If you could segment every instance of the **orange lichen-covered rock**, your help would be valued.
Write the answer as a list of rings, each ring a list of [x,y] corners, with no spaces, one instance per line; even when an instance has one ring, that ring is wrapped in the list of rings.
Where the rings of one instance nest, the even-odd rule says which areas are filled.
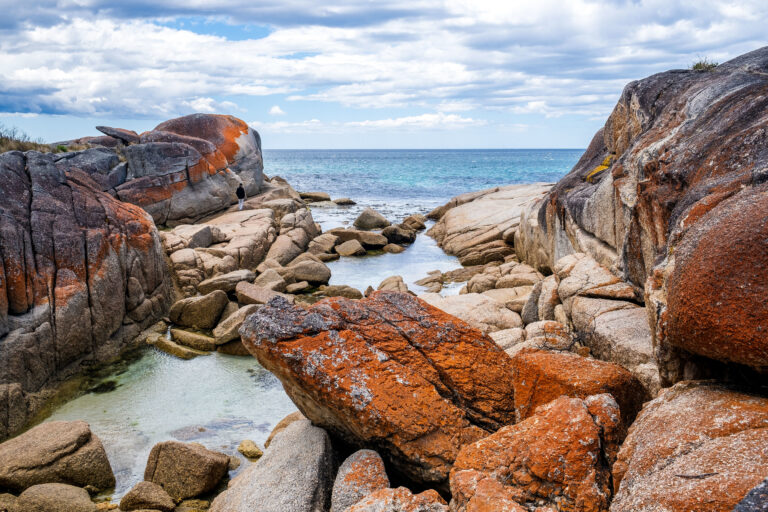
[[[308,309],[293,305],[281,298],[275,298],[246,320],[240,332],[245,345],[261,364],[281,380],[287,393],[306,417],[349,442],[374,447],[398,469],[413,479],[426,483],[443,484],[461,446],[473,442],[514,421],[514,408],[511,359],[490,339],[464,322],[441,311],[408,294],[380,291],[363,300],[336,298],[323,300]]]
[[[162,131],[205,140],[213,144],[216,148],[226,159],[231,169],[240,176],[248,194],[254,194],[258,192],[263,178],[263,166],[261,150],[261,141],[257,132],[253,130],[244,121],[229,115],[193,114],[164,122],[157,126],[153,131]]]
[[[369,495],[352,507],[347,508],[345,512],[448,512],[448,505],[436,491],[430,490],[415,495],[408,489],[404,487],[399,487],[395,489],[390,488],[377,491]]]
[[[533,415],[537,408],[561,396],[568,396],[582,398],[603,393],[610,393],[620,406],[622,422],[626,428],[630,425],[641,408],[646,395],[641,384],[630,372],[618,365],[580,356],[572,353],[563,353],[529,348],[524,349],[513,357],[514,366],[513,375],[517,420],[521,421]]]
[[[680,348],[692,353],[721,361],[732,362],[768,370],[768,183],[737,194],[733,197],[724,201],[702,216],[686,232],[676,247],[673,260],[667,265],[666,296],[666,315],[659,319],[658,340],[661,345],[660,351],[669,346]],[[669,373],[680,374],[683,369],[678,366],[667,369]]]
[[[536,414],[517,424],[508,426],[489,436],[463,448],[455,461],[450,478],[452,497],[451,510],[457,512],[489,510],[493,508],[481,508],[481,504],[492,502],[494,495],[502,503],[516,502],[529,508],[552,506],[555,510],[607,512],[611,496],[609,463],[618,446],[616,432],[620,428],[618,406],[609,394],[591,396],[585,399],[561,397],[538,409]],[[515,510],[510,504],[508,510]]]
[[[140,207],[122,203],[106,193],[79,167],[73,166],[77,159],[56,161],[59,156],[34,152],[8,152],[0,155],[0,255],[0,386],[9,385],[9,392],[0,394],[0,412],[11,406],[19,415],[19,389],[26,397],[56,383],[58,377],[73,374],[81,365],[113,359],[138,333],[165,314],[170,296],[170,284],[167,278],[160,240],[151,218]],[[0,439],[12,434],[20,425],[18,419],[0,414]],[[42,404],[29,397],[21,400],[31,411]]]
[[[685,381],[662,391],[658,397],[646,405],[630,429],[613,469],[614,485],[617,492],[611,508],[612,512],[626,512],[642,510],[662,510],[672,512],[730,512],[768,473],[768,399],[736,391],[712,382],[700,381]]]
[[[370,450],[359,450],[346,459],[339,468],[334,484],[332,496],[331,512],[343,512],[366,496],[379,490],[388,488],[390,484],[383,461],[377,452]]]

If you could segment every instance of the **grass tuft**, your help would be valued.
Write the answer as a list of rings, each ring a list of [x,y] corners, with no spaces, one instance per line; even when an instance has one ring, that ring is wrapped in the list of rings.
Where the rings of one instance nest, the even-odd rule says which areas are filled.
[[[718,63],[714,61],[710,61],[709,59],[705,57],[694,63],[692,65],[691,69],[695,71],[708,72],[713,71],[718,65]]]
[[[43,152],[51,152],[51,147],[44,143],[41,139],[33,140],[24,132],[15,127],[9,129],[0,123],[0,153],[10,151],[29,151],[33,150]]]

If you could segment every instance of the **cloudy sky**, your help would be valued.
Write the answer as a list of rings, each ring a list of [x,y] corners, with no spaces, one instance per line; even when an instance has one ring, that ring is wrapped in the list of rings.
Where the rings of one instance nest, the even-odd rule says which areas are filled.
[[[18,127],[49,142],[95,133],[93,125],[104,124],[144,131],[169,118],[194,112],[230,113],[244,119],[261,132],[265,148],[377,148],[584,147],[611,110],[626,82],[672,68],[686,68],[702,56],[720,62],[768,44],[768,1],[652,0],[440,0],[165,0],[159,8],[156,0],[112,2],[105,0],[0,0],[0,124]]]

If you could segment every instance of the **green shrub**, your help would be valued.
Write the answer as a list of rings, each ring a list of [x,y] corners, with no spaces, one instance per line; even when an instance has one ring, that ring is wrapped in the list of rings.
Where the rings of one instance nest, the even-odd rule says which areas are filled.
[[[696,62],[692,65],[691,69],[695,71],[702,71],[707,72],[712,71],[718,66],[718,62],[708,60],[707,58],[703,58]]]

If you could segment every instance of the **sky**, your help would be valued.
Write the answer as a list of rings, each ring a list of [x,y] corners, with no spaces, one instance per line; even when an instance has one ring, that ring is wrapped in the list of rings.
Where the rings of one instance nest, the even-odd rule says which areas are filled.
[[[627,82],[666,70],[688,68],[700,58],[721,62],[768,44],[768,1],[654,0],[497,0],[323,0],[163,0],[113,1],[101,0],[0,0],[0,123],[49,142],[99,134],[93,126],[106,125],[146,131],[167,119],[196,112],[233,114],[259,131],[265,149],[299,148],[583,148],[606,120]]]

